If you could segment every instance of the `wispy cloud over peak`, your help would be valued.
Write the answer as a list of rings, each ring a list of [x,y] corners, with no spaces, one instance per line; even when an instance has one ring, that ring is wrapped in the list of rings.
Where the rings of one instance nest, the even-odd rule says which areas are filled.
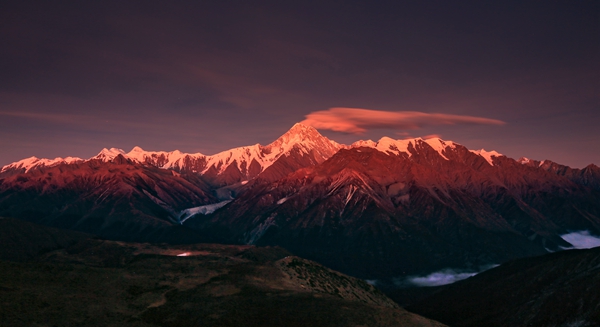
[[[368,129],[385,128],[392,128],[404,130],[413,130],[422,128],[427,126],[440,125],[474,124],[497,125],[503,125],[506,123],[499,120],[481,117],[436,113],[429,113],[414,111],[385,111],[368,109],[336,107],[327,110],[317,111],[308,114],[302,123],[319,129],[323,129],[352,134],[360,134],[365,133]]]

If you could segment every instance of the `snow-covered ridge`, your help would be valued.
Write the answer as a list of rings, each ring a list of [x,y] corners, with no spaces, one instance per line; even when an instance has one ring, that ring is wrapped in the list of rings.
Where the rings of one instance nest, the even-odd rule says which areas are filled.
[[[191,163],[200,170],[192,170],[203,174],[211,169],[215,169],[219,175],[234,163],[239,171],[247,171],[252,163],[257,164],[261,172],[267,168],[283,155],[287,155],[294,149],[306,154],[313,151],[324,160],[345,146],[339,144],[324,137],[311,127],[296,123],[291,129],[271,144],[264,146],[258,144],[231,149],[209,156],[199,153],[184,153],[178,150],[169,152],[163,151],[146,151],[137,146],[128,152],[117,148],[103,149],[96,155],[86,160],[79,158],[73,158],[39,159],[35,157],[28,158],[8,165],[2,168],[2,172],[13,168],[29,170],[42,166],[51,166],[66,163],[82,162],[93,160],[112,161],[119,155],[136,162],[150,164],[165,169],[182,168]]]
[[[455,149],[456,143],[449,141],[445,141],[438,138],[431,138],[423,140],[422,138],[402,139],[397,140],[387,137],[382,137],[379,141],[375,142],[371,140],[362,141],[358,141],[349,146],[353,148],[358,147],[369,147],[374,148],[382,152],[391,154],[400,155],[400,153],[404,153],[411,157],[412,153],[408,150],[411,145],[414,149],[420,141],[426,143],[439,153],[444,159],[449,160],[443,153],[447,148]]]
[[[496,151],[487,151],[483,149],[479,149],[481,150],[469,150],[469,151],[478,155],[482,157],[492,166],[494,166],[493,161],[493,157],[497,157],[504,156]]]
[[[315,128],[298,123],[272,143],[265,146],[257,144],[235,148],[208,156],[201,153],[184,153],[178,150],[168,152],[164,151],[147,151],[137,146],[128,152],[118,148],[103,149],[97,155],[85,160],[73,157],[49,159],[40,159],[32,157],[4,166],[0,172],[4,172],[12,169],[28,171],[37,167],[82,162],[93,160],[112,161],[119,155],[125,158],[139,163],[152,165],[164,169],[184,169],[202,174],[210,172],[219,175],[229,168],[233,166],[249,179],[251,167],[254,171],[260,173],[270,166],[282,156],[288,155],[293,151],[298,151],[302,154],[310,154],[316,157],[318,161],[323,161],[339,150],[345,148],[370,147],[391,155],[405,154],[410,158],[413,154],[409,149],[415,149],[426,144],[438,153],[443,159],[448,160],[446,156],[447,151],[455,149],[458,144],[451,141],[445,141],[439,138],[430,138],[426,139],[418,138],[396,140],[388,137],[383,137],[376,142],[369,140],[358,141],[348,146],[337,143],[324,137]],[[484,158],[493,167],[493,157],[503,155],[495,151],[486,151],[482,149],[469,151]]]
[[[137,146],[128,153],[123,155],[127,158],[133,159],[139,162],[150,162],[154,161],[158,158],[162,158],[163,163],[156,165],[162,168],[168,168],[183,167],[186,161],[202,162],[202,169],[198,172],[203,174],[211,169],[215,169],[219,175],[234,163],[239,171],[243,171],[249,169],[250,165],[254,163],[259,165],[261,171],[267,168],[283,155],[289,154],[292,149],[296,148],[304,153],[308,153],[312,150],[321,148],[324,146],[338,151],[342,146],[321,136],[314,128],[299,124],[295,124],[291,129],[271,144],[264,146],[258,144],[230,149],[213,155],[207,156],[200,153],[189,154],[178,151],[166,152],[147,152]]]
[[[4,172],[12,169],[19,170],[23,169],[26,173],[27,172],[34,168],[43,166],[48,167],[57,165],[62,164],[70,164],[84,161],[83,159],[76,157],[70,157],[62,158],[58,157],[54,159],[46,159],[44,158],[40,159],[34,156],[10,164],[3,167],[0,172]]]

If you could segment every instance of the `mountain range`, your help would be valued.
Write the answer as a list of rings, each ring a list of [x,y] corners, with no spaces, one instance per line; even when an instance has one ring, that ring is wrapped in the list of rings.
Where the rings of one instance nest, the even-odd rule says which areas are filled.
[[[282,246],[293,253],[357,277],[368,279],[389,280],[403,276],[425,274],[449,267],[477,271],[483,267],[522,257],[557,251],[573,246],[560,236],[577,230],[600,236],[600,168],[592,164],[582,169],[575,169],[546,160],[512,159],[493,151],[471,150],[457,143],[436,138],[397,140],[385,137],[377,141],[360,141],[350,145],[341,145],[324,137],[311,127],[297,124],[271,144],[236,148],[213,155],[145,151],[137,146],[128,153],[118,149],[105,149],[91,159],[67,158],[46,159],[28,158],[3,167],[0,171],[0,215],[90,233],[117,240],[181,243],[210,242]]]

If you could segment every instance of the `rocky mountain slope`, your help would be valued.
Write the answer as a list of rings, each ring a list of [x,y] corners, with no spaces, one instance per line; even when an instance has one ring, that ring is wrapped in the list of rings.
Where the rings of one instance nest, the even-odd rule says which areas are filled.
[[[181,243],[211,240],[179,225],[183,210],[218,202],[236,195],[248,181],[260,174],[263,179],[275,180],[300,168],[319,164],[335,153],[342,146],[325,138],[312,128],[297,124],[274,142],[266,146],[258,145],[233,149],[211,156],[196,154],[184,154],[178,151],[168,152],[148,152],[136,147],[129,153],[116,149],[104,149],[96,156],[87,160],[76,158],[37,159],[29,158],[3,167],[0,173],[0,215],[30,220],[48,225],[92,233],[113,239],[133,241],[164,241]]]
[[[300,170],[274,182],[258,178],[249,185],[246,191],[233,201],[209,216],[200,215],[185,222],[188,226],[222,235],[231,242],[266,245],[280,245],[298,254],[353,275],[371,279],[426,273],[445,268],[474,268],[503,262],[520,257],[542,254],[570,246],[559,236],[573,230],[586,230],[600,236],[600,193],[596,190],[545,170],[524,165],[503,156],[493,156],[488,159],[457,144],[436,139],[394,142],[385,139],[370,147],[358,147],[341,150],[322,164]],[[385,143],[386,152],[381,151],[381,143]]]
[[[178,222],[179,210],[217,201],[205,183],[195,176],[184,176],[176,172],[143,165],[131,161],[121,156],[116,156],[112,161],[104,162],[98,159],[89,161],[38,168],[25,173],[0,179],[0,211],[1,215],[94,234],[115,239],[145,241],[195,242],[201,240],[196,233],[180,226]]]

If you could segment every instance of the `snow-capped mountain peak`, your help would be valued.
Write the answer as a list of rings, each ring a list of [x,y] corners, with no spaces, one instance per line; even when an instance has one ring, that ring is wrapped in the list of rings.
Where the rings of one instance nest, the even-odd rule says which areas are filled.
[[[389,137],[383,137],[376,143],[374,148],[382,152],[387,153],[392,153],[398,155],[401,153],[406,153],[410,158],[411,154],[408,150],[410,143],[415,141],[415,139],[408,139],[396,140]]]
[[[207,164],[203,173],[214,167],[221,173],[236,161],[238,171],[249,170],[251,165],[258,165],[262,171],[269,167],[283,155],[289,155],[294,148],[306,155],[312,152],[319,157],[317,160],[322,161],[328,158],[343,147],[343,146],[322,136],[317,130],[312,127],[297,123],[294,126],[275,141],[265,146],[259,144],[231,149],[208,157],[206,158]]]
[[[493,159],[493,157],[497,157],[504,156],[504,155],[499,153],[496,151],[487,151],[483,149],[479,149],[481,150],[470,150],[470,152],[474,153],[482,157],[492,166],[494,166]],[[530,159],[525,158],[521,158],[526,160],[526,161],[520,163],[528,163]]]
[[[320,148],[322,147],[339,149],[343,147],[343,146],[322,136],[315,128],[297,122],[293,127],[272,143],[264,147],[265,153],[279,153],[281,154],[286,153],[295,146],[297,146],[306,151],[312,148]]]
[[[110,161],[112,160],[119,155],[121,155],[125,156],[126,154],[124,150],[116,148],[111,148],[109,149],[105,148],[101,150],[99,154],[92,158],[90,159],[99,159],[103,161]]]

